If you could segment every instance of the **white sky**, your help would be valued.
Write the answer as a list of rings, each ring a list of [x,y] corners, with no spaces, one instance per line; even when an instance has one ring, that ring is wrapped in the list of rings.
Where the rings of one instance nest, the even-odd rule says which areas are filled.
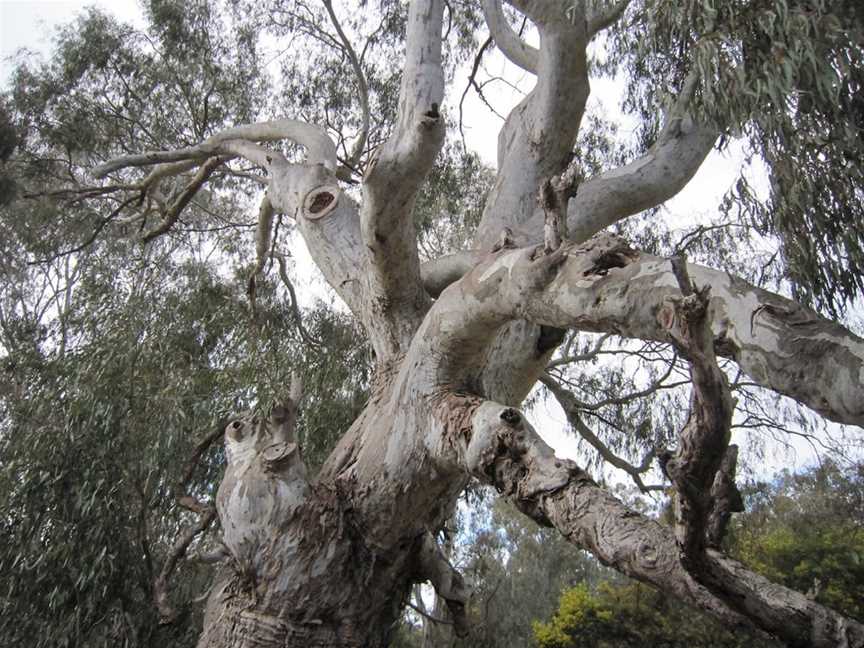
[[[95,6],[120,18],[138,25],[142,24],[137,4],[129,0],[93,0],[86,2],[71,0],[0,0],[0,60],[0,83],[6,86],[12,67],[8,59],[21,48],[43,53],[49,51],[52,35],[55,28],[72,20],[84,7]]]
[[[44,56],[50,51],[52,35],[56,27],[72,20],[84,7],[95,6],[139,27],[143,25],[140,9],[134,0],[92,0],[85,2],[70,0],[0,0],[0,86],[7,86],[13,65],[11,59],[21,47]],[[665,206],[675,227],[685,228],[713,214],[723,195],[737,176],[743,159],[740,148],[732,144],[725,153],[712,153],[686,188]],[[465,102],[465,133],[468,146],[479,153],[486,163],[495,166],[498,131],[502,122],[481,101],[474,92],[469,92]],[[555,402],[539,404],[532,415],[545,438],[561,456],[575,458],[576,450],[572,435],[567,430],[566,417]],[[528,91],[531,83],[530,77],[510,64],[496,51],[484,59],[484,67],[489,74],[505,78]],[[308,305],[315,296],[316,273],[305,249],[294,249],[294,255],[299,276],[298,288],[306,288],[303,302]],[[616,83],[608,80],[592,82],[591,102],[599,102],[606,114],[619,114]],[[484,87],[484,93],[499,113],[504,114],[522,98],[505,84],[498,82]],[[769,458],[764,468],[767,472],[812,462],[814,453],[804,442],[796,443],[794,455]],[[448,90],[447,101],[454,116],[469,73],[467,68]]]

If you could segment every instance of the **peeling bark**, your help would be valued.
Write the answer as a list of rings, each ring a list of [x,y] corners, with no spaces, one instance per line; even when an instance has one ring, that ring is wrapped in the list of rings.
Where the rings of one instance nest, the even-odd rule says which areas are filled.
[[[657,318],[668,299],[681,295],[670,261],[633,251],[622,240],[609,235],[598,235],[581,246],[563,246],[555,255],[538,255],[538,248],[523,248],[494,254],[442,294],[420,331],[428,327],[431,317],[439,326],[456,327],[465,332],[443,343],[445,355],[489,343],[490,331],[510,320],[519,318],[554,327],[613,333],[633,338],[667,341],[667,331]],[[785,298],[754,287],[725,273],[693,264],[686,265],[694,283],[712,288],[707,314],[717,354],[734,360],[755,382],[799,401],[832,421],[864,426],[864,402],[859,398],[864,384],[864,341],[837,324]],[[473,353],[469,359],[449,361],[449,365],[460,366],[478,359]]]
[[[470,432],[460,434],[462,460],[466,469],[479,479],[494,486],[521,510],[543,525],[556,527],[568,540],[592,553],[603,562],[630,576],[649,583],[718,618],[732,628],[757,628],[778,638],[795,647],[833,648],[837,646],[864,647],[864,625],[843,617],[798,593],[770,582],[716,551],[709,551],[705,564],[695,570],[682,559],[681,546],[666,528],[627,507],[594,483],[587,474],[571,461],[558,459],[517,410],[487,401],[480,404],[468,402],[463,406],[472,412]]]

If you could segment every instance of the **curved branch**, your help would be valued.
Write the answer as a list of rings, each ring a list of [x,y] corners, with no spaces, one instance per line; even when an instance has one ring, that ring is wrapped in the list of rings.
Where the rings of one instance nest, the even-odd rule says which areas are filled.
[[[178,616],[178,612],[170,602],[168,589],[170,579],[180,561],[186,554],[189,547],[195,539],[209,527],[216,518],[216,509],[210,505],[206,510],[200,512],[197,522],[185,529],[181,535],[177,538],[158,576],[154,581],[152,587],[154,602],[160,616],[160,622],[164,624],[173,623]]]
[[[251,142],[272,142],[287,139],[294,141],[307,149],[307,162],[314,164],[322,164],[329,169],[335,170],[337,161],[336,146],[323,130],[307,123],[288,119],[282,119],[230,128],[206,139],[198,145],[170,151],[152,151],[115,158],[93,169],[93,173],[98,179],[123,168],[204,159],[229,152],[233,145],[229,144],[231,140],[245,140]],[[245,150],[256,158],[249,160],[261,165],[262,158],[259,152],[248,148]],[[269,154],[275,159],[283,156],[275,151]],[[237,153],[245,157],[246,153]]]
[[[677,282],[668,260],[636,252],[617,237],[602,233],[581,246],[564,246],[551,255],[539,254],[537,249],[504,250],[492,256],[443,293],[430,312],[416,338],[416,352],[422,357],[435,357],[438,365],[432,373],[438,381],[429,386],[433,391],[439,384],[467,384],[473,367],[480,364],[499,327],[517,318],[552,327],[614,333],[627,337],[668,342],[668,330],[658,319],[668,299],[680,296]],[[844,328],[789,300],[750,285],[723,272],[688,263],[687,270],[697,285],[712,287],[707,315],[717,354],[731,358],[757,383],[790,397],[837,422],[864,426],[864,341]]]
[[[539,50],[525,43],[509,24],[503,12],[501,0],[482,0],[481,4],[485,20],[495,43],[508,60],[529,73],[536,74],[538,66]]]
[[[582,182],[568,206],[568,223],[571,240],[578,243],[622,219],[661,204],[681,191],[696,173],[712,149],[718,135],[717,129],[694,121],[688,114],[688,107],[698,82],[698,75],[692,72],[686,78],[674,104],[671,108],[656,142],[643,156],[621,167],[607,171]]]
[[[435,590],[436,594],[444,600],[452,616],[455,633],[459,637],[467,636],[469,628],[466,616],[465,608],[470,595],[470,590],[465,584],[461,575],[449,562],[439,547],[431,533],[426,532],[423,537],[419,557],[421,576],[429,580]]]
[[[589,13],[587,20],[589,37],[592,37],[601,31],[606,29],[618,21],[629,5],[631,0],[618,0],[618,1],[608,5],[604,2],[598,3],[602,6],[595,7]]]
[[[60,251],[47,257],[28,261],[28,265],[38,265],[50,263],[61,257],[72,255],[85,249],[94,243],[108,223],[112,222],[127,207],[140,199],[140,195],[133,195],[123,201],[107,215],[98,221],[92,233],[80,244],[68,249]]]
[[[305,343],[317,348],[321,346],[320,342],[312,337],[307,331],[302,321],[302,316],[298,304],[296,293],[293,285],[288,276],[286,266],[284,255],[280,254],[275,255],[278,262],[279,272],[279,276],[289,293],[290,299],[290,306],[298,332]]]
[[[466,274],[486,256],[486,252],[478,250],[466,250],[442,256],[426,262],[421,265],[421,279],[426,290],[432,297],[438,297],[448,286],[457,281]]]
[[[203,163],[195,175],[180,194],[163,214],[163,220],[157,227],[143,235],[142,242],[147,243],[169,231],[177,221],[181,213],[218,167],[225,162],[225,157],[213,157]]]
[[[642,479],[642,475],[649,470],[654,456],[654,451],[648,452],[639,466],[635,466],[614,454],[579,417],[573,395],[545,373],[540,380],[552,393],[563,409],[572,428],[587,442],[595,449],[606,462],[630,475],[637,487],[644,493],[650,490],[661,490],[663,486],[646,486]]]
[[[434,623],[444,625],[454,625],[454,622],[439,618],[432,615],[412,602],[408,602],[408,606],[424,618]]]
[[[716,130],[699,126],[688,118],[679,123],[674,134],[668,129],[646,154],[627,165],[608,171],[583,182],[568,207],[568,230],[572,241],[580,242],[620,220],[660,204],[676,195],[693,177],[711,150],[717,138]]]

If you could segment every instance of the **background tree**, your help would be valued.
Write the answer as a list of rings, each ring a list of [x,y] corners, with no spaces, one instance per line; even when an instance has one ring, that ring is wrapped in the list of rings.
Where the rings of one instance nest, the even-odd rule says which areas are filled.
[[[729,539],[730,551],[759,572],[788,586],[807,593],[817,600],[860,620],[864,617],[864,608],[858,592],[864,579],[862,516],[862,467],[860,463],[844,471],[835,461],[828,460],[820,465],[799,473],[782,472],[773,482],[757,484],[745,497],[749,500],[748,512],[738,517]]]

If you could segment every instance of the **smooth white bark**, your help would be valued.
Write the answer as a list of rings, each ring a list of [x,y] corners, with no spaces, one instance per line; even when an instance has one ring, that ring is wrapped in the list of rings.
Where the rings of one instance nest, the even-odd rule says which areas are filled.
[[[507,59],[524,70],[532,74],[537,72],[539,54],[537,49],[527,44],[512,28],[505,17],[500,0],[482,0],[481,4],[486,22],[495,43]]]

